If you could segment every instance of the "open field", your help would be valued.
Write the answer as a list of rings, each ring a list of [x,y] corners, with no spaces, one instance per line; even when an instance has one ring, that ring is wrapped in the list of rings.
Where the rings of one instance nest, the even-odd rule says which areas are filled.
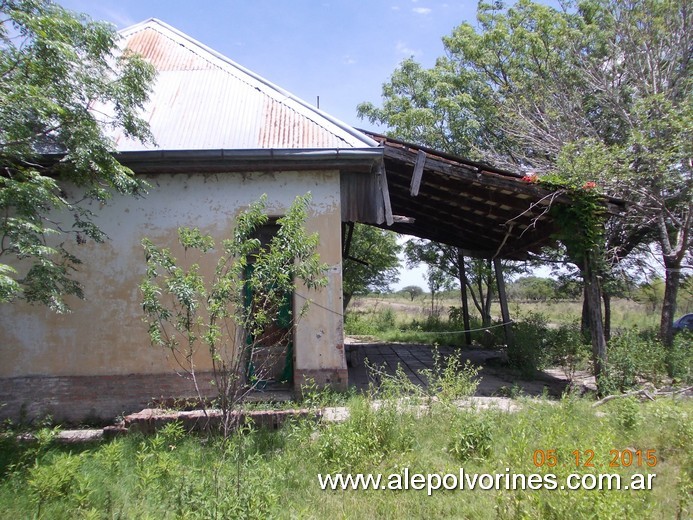
[[[390,307],[396,313],[398,321],[425,320],[432,314],[430,295],[426,294],[411,299],[400,294],[389,294],[354,297],[347,312],[376,312]],[[558,301],[549,300],[547,301],[509,301],[511,319],[517,319],[532,313],[542,314],[551,324],[569,324],[580,320],[583,302],[566,300]],[[642,328],[657,327],[659,322],[659,309],[653,310],[650,305],[627,299],[613,299],[612,304],[612,328],[627,328],[635,326]],[[459,297],[448,297],[436,302],[433,312],[445,319],[450,307],[461,307]],[[496,300],[491,306],[493,318],[500,321],[500,306]],[[470,300],[470,315],[478,316]],[[685,309],[681,309],[679,314],[685,313]]]

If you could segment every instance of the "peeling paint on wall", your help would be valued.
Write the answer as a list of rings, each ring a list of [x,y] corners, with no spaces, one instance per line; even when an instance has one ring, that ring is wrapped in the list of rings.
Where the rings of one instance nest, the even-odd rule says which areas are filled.
[[[268,212],[279,217],[298,195],[312,192],[312,202],[307,227],[309,232],[317,231],[320,236],[319,252],[322,260],[329,265],[329,286],[321,291],[297,290],[295,305],[302,304],[301,297],[315,302],[295,330],[296,369],[346,369],[343,351],[334,347],[342,344],[340,180],[337,171],[293,172],[226,174],[156,175],[147,179],[153,187],[145,198],[116,197],[97,212],[96,222],[110,239],[103,244],[74,245],[75,254],[84,261],[77,278],[83,283],[86,300],[70,302],[73,312],[67,315],[55,315],[43,308],[20,303],[0,305],[0,355],[4,361],[0,366],[0,378],[41,375],[52,376],[84,376],[170,373],[173,368],[160,349],[151,346],[142,317],[141,301],[138,286],[144,276],[146,266],[140,241],[145,235],[159,245],[174,244],[179,226],[199,227],[220,241],[228,236],[234,216],[266,193],[268,197]],[[212,273],[213,264],[201,266],[204,272]]]

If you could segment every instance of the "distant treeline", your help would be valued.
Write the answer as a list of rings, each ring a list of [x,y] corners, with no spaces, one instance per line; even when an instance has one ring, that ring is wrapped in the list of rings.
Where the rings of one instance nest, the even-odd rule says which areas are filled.
[[[508,283],[506,288],[509,300],[520,303],[527,302],[549,301],[564,302],[582,302],[582,284],[574,279],[565,280],[532,276],[525,276]],[[651,306],[653,310],[661,304],[664,291],[664,282],[660,277],[647,282],[624,284],[618,287],[614,287],[613,297],[631,299]],[[693,308],[693,277],[686,277],[681,285],[678,301],[680,310],[687,313],[686,309]],[[431,295],[419,286],[409,286],[393,293],[399,295],[406,295],[412,300]],[[440,293],[439,298],[444,299],[459,299],[460,295],[459,288]],[[493,301],[497,299],[494,293]]]

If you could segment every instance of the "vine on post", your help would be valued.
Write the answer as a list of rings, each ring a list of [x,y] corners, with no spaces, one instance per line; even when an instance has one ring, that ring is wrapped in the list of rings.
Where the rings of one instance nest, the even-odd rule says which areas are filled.
[[[580,268],[585,286],[585,298],[587,305],[590,336],[595,377],[600,391],[601,381],[606,364],[607,348],[601,304],[602,294],[601,283],[606,267],[604,259],[604,231],[606,216],[603,198],[596,189],[596,183],[591,181],[581,183],[553,176],[541,177],[540,183],[547,188],[558,191],[562,191],[570,197],[571,204],[554,205],[551,209],[551,214],[555,220],[559,230],[556,238],[565,245],[568,257]]]

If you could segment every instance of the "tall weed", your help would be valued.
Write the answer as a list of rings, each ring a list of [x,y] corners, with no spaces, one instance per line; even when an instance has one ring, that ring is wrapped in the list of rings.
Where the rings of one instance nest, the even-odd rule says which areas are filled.
[[[344,423],[327,425],[321,432],[318,442],[318,452],[326,470],[333,473],[348,471],[364,471],[380,463],[389,455],[405,453],[413,448],[412,417],[400,409],[395,401],[386,401],[376,409],[371,400],[363,397],[354,399],[349,408],[349,417]]]
[[[687,384],[693,383],[693,332],[688,331],[684,331],[675,335],[672,346],[666,354],[666,363],[669,375],[677,381]]]
[[[634,328],[615,334],[608,343],[606,368],[600,382],[606,393],[617,393],[626,391],[643,381],[647,381],[658,384],[665,373],[665,362],[666,352],[660,341],[656,337],[654,331],[646,331],[642,332]]]
[[[493,425],[488,416],[473,411],[458,414],[454,424],[454,432],[448,443],[447,450],[456,460],[463,463],[472,458],[482,460],[487,458],[491,453],[493,445]]]
[[[455,353],[443,358],[438,350],[434,349],[432,353],[433,363],[432,368],[421,370],[420,374],[426,378],[428,384],[427,391],[431,396],[436,397],[443,402],[449,402],[474,395],[480,383],[478,375],[480,368],[475,366],[468,360],[462,365],[461,353]]]

